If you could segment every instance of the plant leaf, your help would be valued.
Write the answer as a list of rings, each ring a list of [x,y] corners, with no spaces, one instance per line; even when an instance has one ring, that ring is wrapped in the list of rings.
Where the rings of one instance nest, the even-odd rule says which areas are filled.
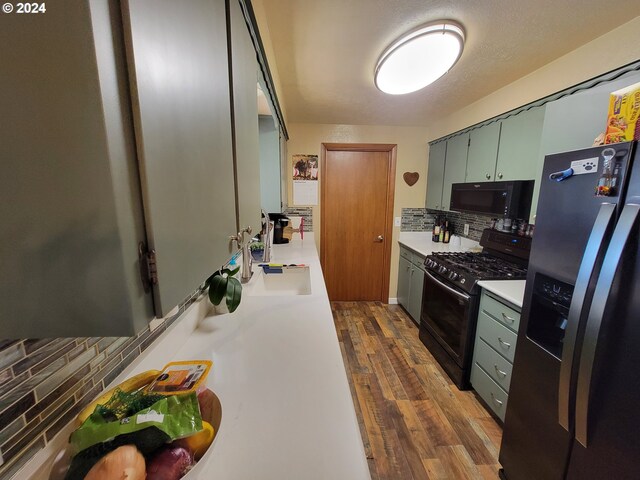
[[[239,305],[241,300],[242,288],[241,282],[236,279],[232,277],[228,277],[226,288],[226,302],[229,312],[232,313],[236,310]]]
[[[239,272],[240,268],[239,266],[233,270],[225,269],[227,274],[230,276],[232,276]]]
[[[205,281],[205,285],[206,287],[210,286],[211,282],[212,282],[214,277],[219,276],[223,273],[219,270],[215,272]]]
[[[210,301],[215,305],[219,305],[225,295],[227,288],[227,278],[220,275],[213,275],[211,279],[209,286],[209,291],[208,293]]]

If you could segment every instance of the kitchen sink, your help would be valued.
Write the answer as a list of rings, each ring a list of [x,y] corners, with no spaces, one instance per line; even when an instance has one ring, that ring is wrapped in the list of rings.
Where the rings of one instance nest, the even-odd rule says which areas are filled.
[[[254,277],[247,285],[243,286],[243,293],[252,296],[280,296],[307,295],[311,294],[310,270],[308,266],[302,267],[282,267],[282,273],[265,273],[261,267],[254,273]]]

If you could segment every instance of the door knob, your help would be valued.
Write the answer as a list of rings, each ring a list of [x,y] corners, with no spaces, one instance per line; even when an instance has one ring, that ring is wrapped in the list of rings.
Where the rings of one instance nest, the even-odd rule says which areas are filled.
[[[491,177],[491,176],[488,172],[485,176],[488,181]]]
[[[379,242],[383,242],[384,239],[383,235],[379,235],[376,237],[376,241]]]
[[[503,174],[501,173],[499,173],[498,176],[498,178],[502,179],[503,178]]]

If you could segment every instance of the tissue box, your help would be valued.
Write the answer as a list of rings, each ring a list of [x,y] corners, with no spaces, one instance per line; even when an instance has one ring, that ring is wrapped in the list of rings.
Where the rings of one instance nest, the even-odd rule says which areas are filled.
[[[640,139],[640,82],[625,88],[611,93],[609,107],[605,137],[605,144],[616,143]]]

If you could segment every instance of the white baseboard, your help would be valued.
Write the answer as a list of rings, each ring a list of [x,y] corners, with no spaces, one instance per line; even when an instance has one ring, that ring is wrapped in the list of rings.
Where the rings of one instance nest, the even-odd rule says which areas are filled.
[[[389,298],[388,303],[389,304],[397,305],[398,303],[398,299],[396,298]]]

